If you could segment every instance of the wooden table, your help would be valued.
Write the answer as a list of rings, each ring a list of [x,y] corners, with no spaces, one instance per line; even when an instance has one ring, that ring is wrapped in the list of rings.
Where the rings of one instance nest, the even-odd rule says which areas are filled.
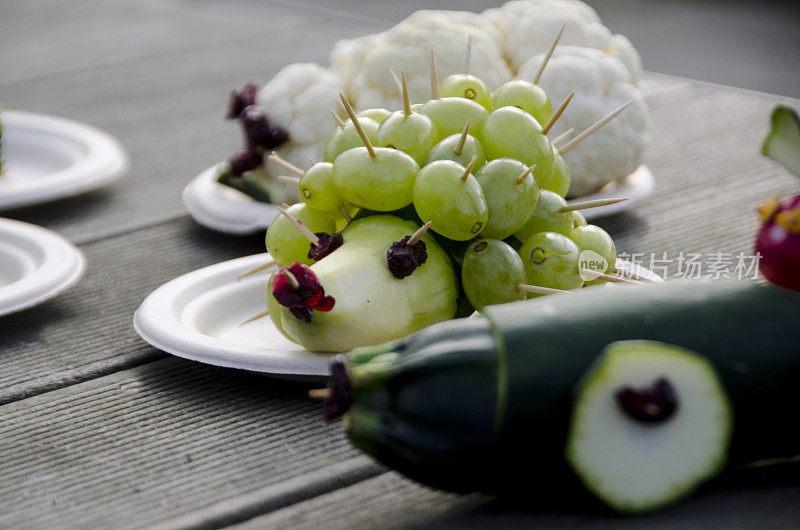
[[[240,523],[245,527],[320,527],[442,525],[483,527],[488,525],[700,527],[800,525],[800,483],[796,476],[713,487],[671,510],[642,519],[621,519],[603,511],[547,502],[512,503],[479,495],[458,496],[427,489],[379,466],[350,447],[337,424],[324,425],[319,404],[306,398],[308,385],[185,361],[148,347],[132,330],[132,312],[151,290],[178,275],[215,262],[263,251],[263,237],[229,238],[196,226],[181,206],[180,191],[192,176],[232,152],[240,141],[234,125],[222,119],[227,92],[248,80],[263,82],[287,62],[325,60],[336,39],[381,30],[425,2],[374,4],[340,0],[317,8],[288,0],[226,1],[32,0],[0,3],[0,98],[9,108],[45,112],[86,121],[110,131],[129,149],[132,172],[111,188],[47,205],[10,212],[5,215],[55,229],[80,246],[89,258],[88,274],[76,289],[42,306],[0,319],[0,527],[219,527]],[[624,253],[749,253],[756,222],[753,207],[771,194],[797,192],[797,183],[783,169],[759,156],[759,147],[776,97],[647,73],[644,86],[655,124],[647,162],[658,180],[655,195],[629,213],[602,220]]]

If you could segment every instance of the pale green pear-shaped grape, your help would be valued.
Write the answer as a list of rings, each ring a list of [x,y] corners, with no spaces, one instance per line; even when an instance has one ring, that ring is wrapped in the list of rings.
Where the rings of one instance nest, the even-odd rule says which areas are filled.
[[[367,148],[362,146],[345,151],[336,158],[333,164],[333,181],[337,191],[345,200],[356,206],[378,211],[393,211],[411,204],[415,180],[419,167],[413,158],[404,152],[395,149],[380,147],[374,147],[375,157],[371,156]]]
[[[523,261],[517,252],[509,245],[499,240],[482,238],[470,245],[464,255],[461,273],[463,289],[468,299],[475,309],[480,310],[486,306],[526,299],[526,293],[518,290],[516,286],[521,283],[526,283],[527,279]]]
[[[482,143],[488,161],[498,158],[510,158],[518,160],[527,166],[536,164],[534,175],[540,188],[544,186],[550,179],[553,173],[554,159],[552,146],[546,135],[542,134],[542,129],[538,121],[526,112],[518,108],[507,106],[498,109],[489,114],[483,126]]]
[[[490,93],[484,82],[479,78],[473,75],[467,74],[455,74],[447,77],[441,82],[438,88],[439,97],[459,97],[474,101],[487,109],[490,107]]]
[[[506,106],[510,106],[519,108],[529,113],[541,124],[545,124],[550,118],[552,114],[552,104],[550,98],[542,88],[528,81],[519,79],[510,81],[502,85],[496,90],[491,99],[490,110],[493,111]]]
[[[572,210],[573,222],[573,229],[582,226],[586,226],[588,223],[584,216],[577,210]]]
[[[548,190],[540,190],[539,195],[539,199],[533,211],[528,219],[522,227],[513,234],[516,238],[523,242],[533,235],[540,232],[555,232],[568,237],[572,231],[574,218],[570,212],[561,212],[560,208],[566,206],[566,202],[563,198]]]
[[[429,100],[420,108],[420,112],[430,117],[437,129],[439,141],[453,134],[460,133],[467,121],[471,120],[470,134],[480,139],[483,125],[489,114],[486,108],[474,101],[463,98],[453,97],[441,97],[443,98]]]
[[[554,166],[553,173],[548,181],[543,188],[551,191],[564,198],[569,189],[570,183],[570,176],[568,167],[562,155],[553,147],[554,157]]]
[[[314,262],[307,255],[310,249],[310,241],[291,221],[281,214],[272,221],[267,231],[265,240],[267,250],[279,266],[283,267],[298,261],[304,264],[310,264]],[[312,232],[334,233],[336,229],[335,217],[327,212],[314,209],[303,203],[298,203],[287,208],[287,212],[298,220]]]
[[[417,112],[407,114],[403,111],[395,111],[381,125],[378,131],[378,144],[382,147],[388,147],[400,150],[411,156],[418,164],[422,165],[426,157],[437,141],[438,133],[432,121],[427,115]]]
[[[463,166],[468,165],[473,156],[477,159],[473,167],[473,171],[477,171],[484,165],[486,161],[482,146],[476,138],[468,134],[461,149],[460,154],[455,152],[463,135],[460,133],[448,136],[435,145],[430,151],[423,164],[426,165],[437,160],[451,160],[458,163]]]
[[[363,146],[364,144],[355,127],[351,120],[344,121],[344,126],[336,128],[327,139],[323,154],[323,160],[326,162],[333,162],[338,155],[350,149]],[[379,123],[372,118],[364,117],[359,119],[359,123],[363,129],[366,135],[373,144],[377,143]]]
[[[489,215],[486,225],[481,233],[483,237],[498,239],[504,239],[512,235],[523,227],[533,212],[539,199],[539,190],[533,175],[529,174],[517,185],[517,181],[527,169],[521,162],[507,158],[499,158],[488,163],[477,173],[476,177],[484,193],[488,207]]]
[[[541,232],[532,236],[525,241],[519,251],[525,268],[527,284],[555,289],[568,290],[578,288],[584,284],[579,271],[579,261],[580,251],[577,245],[566,236],[553,232]],[[528,293],[529,298],[536,297],[541,295],[533,293]]]
[[[581,256],[583,260],[584,256],[588,261],[587,263],[581,263],[581,267],[592,270],[599,273],[606,273],[614,269],[616,262],[616,250],[614,242],[610,235],[600,227],[593,225],[580,226],[572,230],[570,237],[582,252],[587,251],[591,251],[602,257],[606,265],[602,270],[597,270],[602,267],[596,266],[595,262],[600,260],[593,260],[591,252]],[[591,285],[604,283],[603,279],[593,279],[585,282],[587,285]]]
[[[474,238],[483,230],[488,219],[488,210],[484,194],[478,181],[471,173],[467,175],[466,181],[462,180],[466,168],[457,163],[449,160],[439,160],[427,165],[420,170],[413,187],[413,201],[416,212],[423,222],[432,221],[430,229],[454,241],[464,241]]]
[[[369,118],[375,120],[379,124],[383,123],[392,113],[389,110],[381,108],[373,108],[369,109],[366,109],[357,113],[357,117],[362,118]]]
[[[301,200],[306,204],[312,208],[332,213],[336,216],[339,215],[339,207],[347,204],[344,198],[337,192],[333,182],[333,164],[328,162],[318,162],[308,169],[301,178],[299,184],[299,192]]]

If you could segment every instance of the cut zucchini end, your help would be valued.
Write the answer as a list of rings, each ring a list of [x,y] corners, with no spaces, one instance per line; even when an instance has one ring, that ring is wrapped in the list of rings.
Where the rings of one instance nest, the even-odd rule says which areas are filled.
[[[778,162],[796,176],[800,177],[800,118],[795,110],[786,106],[777,106],[771,116],[771,127],[762,146],[762,154]]]
[[[565,455],[573,470],[588,489],[609,507],[621,513],[634,514],[649,512],[673,503],[689,494],[703,482],[714,476],[725,466],[732,428],[732,412],[726,393],[710,363],[693,352],[663,343],[644,341],[622,341],[609,345],[579,383],[572,413]],[[635,418],[635,411],[623,409],[621,396],[625,390],[655,391],[656,383],[667,386],[675,409],[662,408],[666,413],[649,419]]]

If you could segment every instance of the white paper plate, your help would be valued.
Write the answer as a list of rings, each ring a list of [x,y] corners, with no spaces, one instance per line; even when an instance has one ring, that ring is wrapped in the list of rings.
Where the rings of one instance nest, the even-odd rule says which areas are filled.
[[[191,272],[167,283],[157,289],[146,298],[134,315],[134,327],[141,337],[156,348],[181,357],[214,365],[301,378],[327,376],[330,354],[312,353],[284,338],[267,317],[241,326],[241,322],[265,309],[266,271],[237,282],[236,278],[244,272],[266,261],[269,254],[263,253],[220,263]],[[623,271],[633,271],[640,276],[656,281],[664,281],[647,269],[619,260],[616,266]]]
[[[31,307],[48,300],[75,285],[83,275],[86,265],[86,260],[82,252],[68,241],[54,232],[31,224],[0,218],[0,316]]]
[[[627,197],[628,200],[613,204],[584,210],[580,211],[587,220],[591,220],[619,213],[631,208],[640,201],[652,194],[654,187],[654,180],[652,174],[647,166],[643,165],[623,180],[610,183],[593,194],[571,199],[568,203],[582,202],[591,200],[621,197]]]
[[[122,146],[110,135],[92,126],[67,119],[35,113],[5,110],[0,115],[3,127],[2,142],[2,157],[4,161],[4,171],[0,178],[0,210],[32,205],[77,195],[112,183],[124,174],[129,166],[128,158]]]

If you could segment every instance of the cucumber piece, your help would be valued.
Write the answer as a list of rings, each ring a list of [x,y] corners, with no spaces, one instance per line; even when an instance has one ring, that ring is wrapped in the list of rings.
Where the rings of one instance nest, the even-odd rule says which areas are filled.
[[[580,381],[572,415],[565,456],[575,472],[589,490],[617,512],[638,513],[655,510],[688,495],[701,483],[717,474],[725,465],[732,429],[732,410],[723,386],[709,361],[686,349],[652,341],[621,341],[609,345]]]
[[[796,176],[800,177],[800,118],[794,109],[784,106],[779,106],[774,109],[771,118],[771,127],[762,147],[762,154],[778,162]]]

